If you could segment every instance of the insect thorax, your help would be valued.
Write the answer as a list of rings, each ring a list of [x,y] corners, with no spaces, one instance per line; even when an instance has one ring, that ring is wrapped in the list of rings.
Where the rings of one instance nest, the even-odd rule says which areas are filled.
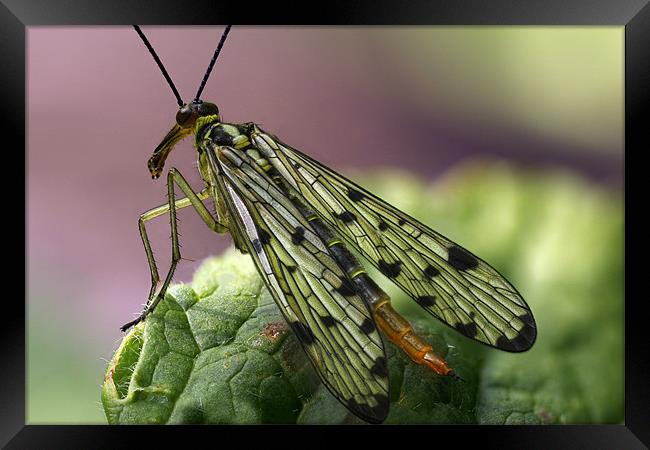
[[[197,148],[207,145],[214,145],[222,147],[231,147],[245,152],[258,164],[262,167],[268,167],[268,162],[255,146],[252,142],[252,136],[257,127],[252,123],[236,124],[232,124],[215,121],[197,129],[196,140]]]
[[[223,195],[219,193],[218,182],[216,178],[220,175],[210,168],[207,159],[206,150],[211,148],[214,152],[215,147],[229,147],[244,152],[266,172],[271,166],[253,143],[254,133],[260,131],[253,123],[235,124],[224,123],[217,120],[212,120],[202,124],[197,124],[195,138],[195,143],[199,153],[198,160],[198,165],[201,176],[206,186],[211,192],[211,196],[214,200],[217,213],[223,225],[230,229],[229,223],[232,219],[224,202]],[[243,238],[230,230],[236,247],[246,253],[246,248]]]

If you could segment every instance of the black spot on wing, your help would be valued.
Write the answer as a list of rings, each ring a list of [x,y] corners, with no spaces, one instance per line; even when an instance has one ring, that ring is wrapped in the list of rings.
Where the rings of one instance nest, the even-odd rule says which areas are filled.
[[[335,326],[337,322],[332,316],[319,316],[321,322],[325,327],[329,328]]]
[[[513,338],[509,340],[505,335],[499,337],[496,342],[497,347],[507,351],[516,352],[520,352],[528,350],[535,342],[537,335],[536,325],[534,319],[531,314],[529,312],[517,317],[524,323],[523,328],[519,330],[517,335]]]
[[[404,219],[400,218],[398,221],[398,225],[402,226],[406,224],[406,221]]]
[[[529,313],[527,313],[525,314],[517,317],[521,320],[526,324],[534,328],[535,322],[531,314]]]
[[[428,278],[432,278],[436,276],[440,273],[438,269],[429,264],[424,270],[424,273]]]
[[[378,262],[378,267],[382,274],[390,278],[396,278],[400,274],[401,270],[401,262],[388,263],[381,258]]]
[[[270,235],[267,231],[262,228],[258,228],[258,232],[259,240],[262,244],[269,244],[271,239]]]
[[[529,349],[532,345],[536,337],[536,330],[532,327],[526,327],[518,333],[512,340],[503,335],[498,338],[496,342],[497,347],[504,350],[514,352],[521,352]]]
[[[388,371],[386,358],[382,357],[378,357],[375,361],[373,365],[370,370],[371,374],[375,375],[382,378],[388,378]]]
[[[456,246],[451,246],[448,251],[448,261],[452,266],[458,270],[465,270],[472,269],[478,266],[479,262],[476,258],[465,250],[460,247]]]
[[[534,325],[534,320],[530,314],[526,314],[533,322],[528,324],[524,318],[520,317],[524,322],[524,326],[519,332],[519,336],[523,337],[529,344],[529,346],[533,346],[532,345],[536,339],[537,333],[535,323]]]
[[[506,336],[503,335],[498,338],[497,337],[496,346],[497,347],[501,349],[510,351],[514,351],[516,350],[511,342]]]
[[[252,244],[254,248],[254,249],[258,254],[262,252],[262,246],[259,240],[259,239],[255,238],[257,239],[253,239]]]
[[[350,188],[349,188],[347,193],[348,197],[351,200],[357,202],[361,200],[365,197],[365,195],[357,190]]]
[[[460,322],[455,325],[455,327],[459,332],[468,337],[472,338],[476,337],[477,333],[477,325],[473,322],[472,322],[465,324],[464,324]]]
[[[377,403],[382,407],[388,408],[389,404],[389,400],[387,395],[380,394],[376,394],[374,397]]]
[[[374,415],[378,417],[384,417],[387,415],[389,408],[389,401],[388,396],[380,394],[376,394],[374,397],[377,404],[372,409]]]
[[[297,267],[295,266],[286,266],[286,267],[289,272],[290,273],[294,273],[297,269]]]
[[[356,217],[353,213],[346,211],[345,211],[341,213],[336,216],[343,222],[347,224],[356,221]]]
[[[312,330],[300,322],[290,322],[290,325],[302,343],[308,345],[312,345],[316,340]]]
[[[367,335],[371,334],[375,329],[375,327],[374,322],[369,318],[365,318],[360,327],[361,331],[362,331]]]
[[[435,305],[436,301],[435,300],[435,296],[421,296],[415,299],[415,301],[421,306],[427,308],[425,307],[430,307]]]
[[[305,229],[301,227],[297,227],[291,236],[292,242],[295,245],[299,245],[303,242],[305,238],[304,237]]]
[[[386,231],[388,229],[388,225],[385,221],[381,220],[378,225],[379,230],[382,231]]]
[[[352,410],[356,412],[360,410],[361,410],[361,404],[360,404],[354,399],[349,399],[347,402],[347,407]]]

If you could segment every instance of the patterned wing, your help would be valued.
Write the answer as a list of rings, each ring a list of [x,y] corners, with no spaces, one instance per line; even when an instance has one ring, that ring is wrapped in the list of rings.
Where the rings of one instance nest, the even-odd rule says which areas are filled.
[[[387,365],[382,341],[368,307],[352,288],[346,274],[338,265],[310,224],[256,163],[242,151],[233,148],[216,146],[209,150],[211,165],[219,168],[229,211],[260,273],[287,321],[294,331],[322,380],[335,397],[354,413],[369,422],[378,423],[385,419],[389,408],[388,392],[389,388]]]
[[[257,128],[252,134],[253,142],[283,178],[319,215],[321,219],[337,230],[346,241],[407,293],[426,311],[469,338],[506,351],[519,352],[529,349],[536,339],[536,325],[529,307],[513,286],[491,266],[465,249],[408,215],[398,210],[346,178]]]

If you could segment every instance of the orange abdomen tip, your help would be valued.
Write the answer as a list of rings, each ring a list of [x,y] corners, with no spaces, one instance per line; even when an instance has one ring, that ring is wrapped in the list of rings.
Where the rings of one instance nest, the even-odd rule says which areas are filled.
[[[448,375],[452,370],[448,365],[446,361],[441,357],[430,351],[424,355],[421,362],[435,372],[441,375]]]
[[[377,325],[384,332],[388,338],[406,353],[412,360],[418,364],[426,366],[438,374],[445,376],[449,375],[457,379],[462,379],[449,367],[447,363],[442,357],[435,354],[432,350],[432,346],[416,333],[408,321],[393,309],[387,296],[386,295],[384,301],[375,306],[374,314]]]

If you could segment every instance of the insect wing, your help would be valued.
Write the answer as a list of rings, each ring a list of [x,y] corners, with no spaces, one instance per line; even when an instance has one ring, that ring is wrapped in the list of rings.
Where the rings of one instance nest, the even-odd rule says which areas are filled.
[[[260,273],[287,321],[294,331],[323,382],[334,395],[355,414],[370,422],[383,422],[388,412],[388,373],[383,344],[368,307],[350,286],[347,276],[338,265],[309,223],[300,213],[282,191],[278,189],[260,167],[243,152],[229,147],[214,147],[208,152],[212,166],[221,170],[228,208]]]
[[[258,129],[253,135],[254,143],[281,175],[305,200],[321,219],[339,232],[346,242],[363,255],[376,267],[405,291],[426,311],[469,338],[506,351],[515,352],[525,351],[532,346],[536,337],[536,325],[529,307],[513,286],[491,266],[463,248],[339,174],[300,152],[284,144],[276,138]]]

